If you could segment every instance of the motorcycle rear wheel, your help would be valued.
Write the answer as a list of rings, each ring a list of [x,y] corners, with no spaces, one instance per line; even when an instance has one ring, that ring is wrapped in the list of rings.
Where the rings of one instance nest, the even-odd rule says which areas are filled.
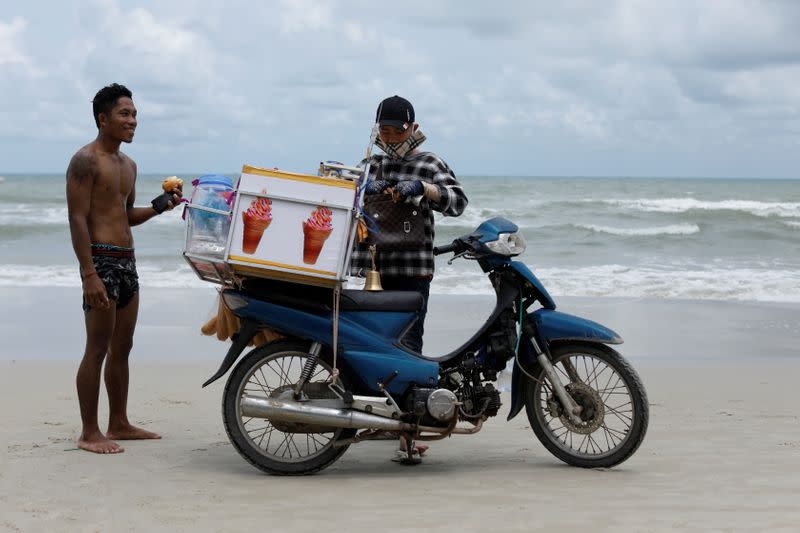
[[[628,362],[616,351],[604,345],[575,343],[551,346],[552,363],[558,375],[570,394],[583,409],[581,425],[573,423],[565,413],[544,370],[540,369],[535,381],[527,379],[525,397],[526,412],[532,428],[538,439],[553,455],[570,465],[587,468],[609,467],[622,463],[636,451],[643,440],[648,426],[649,408],[645,390],[638,375]]]
[[[303,367],[308,358],[308,343],[295,340],[281,340],[251,350],[238,364],[227,381],[222,402],[222,411],[224,426],[231,442],[242,457],[258,469],[274,475],[306,475],[318,472],[331,465],[347,450],[348,446],[333,447],[334,441],[352,437],[357,430],[338,428],[322,433],[295,433],[282,431],[268,420],[246,417],[241,414],[241,399],[244,394],[267,396],[274,395],[277,389],[284,390],[298,381]],[[322,355],[318,360],[315,370],[308,383],[325,383],[330,376],[332,368]],[[343,386],[349,387],[342,371],[339,376]]]

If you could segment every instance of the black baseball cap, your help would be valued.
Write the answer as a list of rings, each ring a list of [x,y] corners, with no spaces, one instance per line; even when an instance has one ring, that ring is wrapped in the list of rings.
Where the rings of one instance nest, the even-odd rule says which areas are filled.
[[[385,99],[379,104],[376,115],[376,122],[380,125],[387,125],[396,127],[405,130],[415,122],[415,113],[412,104],[407,100],[397,95]]]

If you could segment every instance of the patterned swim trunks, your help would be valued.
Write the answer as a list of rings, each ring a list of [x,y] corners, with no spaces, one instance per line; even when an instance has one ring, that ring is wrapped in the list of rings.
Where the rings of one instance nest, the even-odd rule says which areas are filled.
[[[109,298],[116,301],[116,308],[121,309],[127,306],[139,290],[138,278],[133,247],[129,248],[102,244],[92,244],[92,259],[99,278],[103,281]],[[92,308],[83,300],[83,311],[88,311]]]

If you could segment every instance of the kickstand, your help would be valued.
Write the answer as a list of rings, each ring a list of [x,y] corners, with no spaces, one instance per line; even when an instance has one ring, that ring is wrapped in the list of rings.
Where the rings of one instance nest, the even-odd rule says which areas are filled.
[[[398,450],[398,455],[404,452],[404,456],[400,461],[401,464],[408,465],[416,465],[421,463],[421,457],[418,451],[415,449],[413,437],[403,435],[402,438],[405,443],[405,450]]]

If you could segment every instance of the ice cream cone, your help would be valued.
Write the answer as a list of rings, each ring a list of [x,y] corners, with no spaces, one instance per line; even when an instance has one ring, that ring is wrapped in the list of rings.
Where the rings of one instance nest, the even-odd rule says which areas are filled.
[[[271,222],[271,218],[266,220],[260,219],[255,219],[245,216],[244,221],[243,232],[242,251],[247,254],[254,254],[259,244],[264,232]]]
[[[248,209],[242,213],[243,221],[243,236],[242,247],[243,253],[250,254],[254,254],[259,244],[264,232],[271,222],[272,218],[271,211],[271,200],[267,197],[258,197],[252,201]],[[266,194],[265,188],[261,194]]]
[[[303,227],[304,237],[303,263],[307,264],[315,264],[325,242],[331,233],[333,229],[317,229],[310,227],[304,223]]]

